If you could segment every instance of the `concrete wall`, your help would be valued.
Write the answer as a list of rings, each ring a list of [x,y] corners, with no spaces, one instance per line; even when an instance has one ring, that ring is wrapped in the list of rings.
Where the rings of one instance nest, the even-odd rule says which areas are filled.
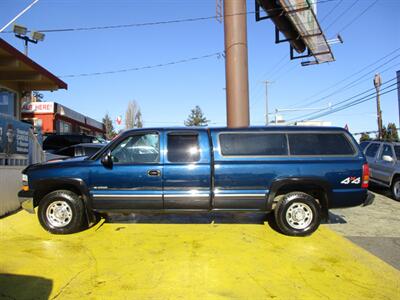
[[[18,191],[21,189],[21,171],[26,167],[12,166],[0,166],[0,217],[19,208],[20,206],[17,196]]]

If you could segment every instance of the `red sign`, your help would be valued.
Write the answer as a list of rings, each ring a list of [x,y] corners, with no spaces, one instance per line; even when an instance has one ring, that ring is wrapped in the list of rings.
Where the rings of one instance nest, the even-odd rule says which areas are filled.
[[[116,123],[119,125],[121,125],[122,121],[122,117],[120,116],[119,115],[116,119]]]
[[[30,113],[34,112],[39,113],[54,113],[54,102],[26,102],[22,104],[21,112],[24,113]]]

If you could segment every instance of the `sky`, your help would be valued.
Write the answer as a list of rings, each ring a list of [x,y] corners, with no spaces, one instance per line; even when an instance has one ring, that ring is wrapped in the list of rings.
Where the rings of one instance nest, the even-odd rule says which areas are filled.
[[[44,93],[45,101],[55,101],[101,121],[106,112],[115,120],[118,115],[123,116],[129,100],[135,100],[140,105],[145,127],[160,127],[172,125],[182,125],[194,106],[199,105],[212,126],[226,126],[225,65],[222,55],[162,67],[95,76],[75,77],[61,77],[66,75],[110,71],[162,64],[224,51],[223,25],[214,19],[200,21],[114,29],[47,33],[44,41],[30,46],[28,56],[68,83],[68,89]],[[339,33],[345,43],[331,45],[336,60],[332,63],[302,67],[300,59],[289,60],[289,45],[285,43],[275,44],[274,25],[270,20],[256,21],[253,13],[247,15],[249,70],[250,108],[251,125],[263,125],[265,121],[265,80],[272,81],[268,88],[269,112],[302,106],[322,109],[373,88],[374,73],[380,72],[384,83],[394,78],[400,67],[400,0],[379,0],[360,17],[355,19],[376,0],[332,0],[317,4],[317,16],[328,39],[333,39]],[[16,22],[33,30],[88,27],[164,21],[170,20],[214,16],[216,9],[216,0],[41,0]],[[347,126],[351,132],[371,131],[377,128],[375,100],[371,100],[342,111],[318,118],[318,120],[329,121],[335,126]],[[383,123],[394,122],[399,126],[399,114],[397,91],[381,96]],[[0,0],[0,28],[29,4],[32,0]],[[23,42],[10,33],[1,33],[0,37],[23,52]],[[283,117],[287,120],[299,119],[313,111],[284,112]],[[254,1],[247,1],[247,11],[254,12]]]

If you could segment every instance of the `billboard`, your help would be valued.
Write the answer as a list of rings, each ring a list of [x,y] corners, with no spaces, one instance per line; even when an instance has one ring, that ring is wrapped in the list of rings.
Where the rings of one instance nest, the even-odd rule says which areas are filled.
[[[4,115],[0,115],[0,154],[4,154],[10,156],[16,154],[28,155],[29,151],[29,136],[30,124],[25,123],[15,120],[12,118]]]

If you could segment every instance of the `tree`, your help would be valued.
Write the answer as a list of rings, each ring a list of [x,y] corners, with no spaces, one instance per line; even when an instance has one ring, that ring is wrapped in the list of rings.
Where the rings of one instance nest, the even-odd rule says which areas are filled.
[[[112,120],[107,112],[102,120],[103,123],[105,128],[105,137],[108,141],[109,140],[113,139],[116,135],[112,121]]]
[[[365,133],[362,133],[359,141],[360,143],[364,141],[368,141],[372,139],[370,137],[369,134]]]
[[[135,100],[128,102],[128,106],[126,110],[125,117],[125,123],[126,129],[137,128],[142,128],[143,126],[142,115],[140,110],[140,106],[138,104]]]
[[[382,131],[382,139],[388,141],[396,142],[399,141],[399,138],[397,129],[395,124],[394,123],[390,123],[386,126],[383,126]]]
[[[195,108],[192,109],[190,114],[185,122],[184,121],[185,126],[207,126],[209,121],[204,115],[201,109],[197,104],[195,107]]]

